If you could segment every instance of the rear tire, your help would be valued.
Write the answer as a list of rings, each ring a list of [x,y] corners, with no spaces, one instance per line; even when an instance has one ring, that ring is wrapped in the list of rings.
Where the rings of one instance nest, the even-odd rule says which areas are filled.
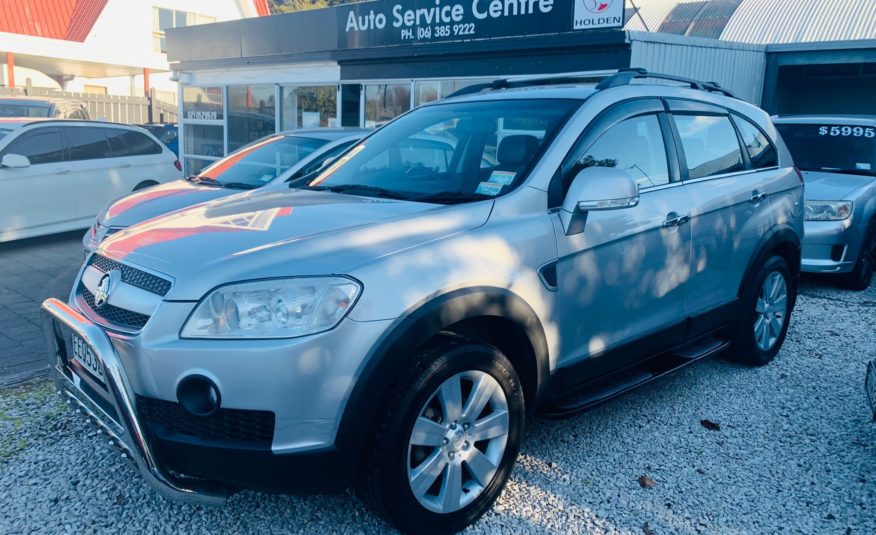
[[[447,333],[442,335],[416,356],[408,370],[402,373],[384,400],[364,455],[357,491],[365,503],[403,532],[416,533],[451,533],[461,530],[478,520],[491,506],[506,484],[517,456],[524,426],[524,398],[518,377],[508,359],[495,347]]]
[[[767,259],[744,289],[739,302],[739,317],[728,356],[733,359],[749,365],[758,366],[764,365],[772,361],[780,349],[786,336],[792,311],[797,295],[797,278],[783,257],[776,255]]]
[[[861,250],[853,271],[842,276],[841,283],[845,288],[856,291],[862,291],[867,289],[870,285],[872,281],[876,267],[876,223],[871,223],[863,241]]]

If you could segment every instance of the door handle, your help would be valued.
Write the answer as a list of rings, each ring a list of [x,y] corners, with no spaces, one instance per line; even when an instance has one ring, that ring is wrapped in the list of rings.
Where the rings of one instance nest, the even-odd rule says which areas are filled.
[[[119,168],[130,168],[132,164],[128,162],[126,162],[118,165]]]
[[[662,227],[665,228],[677,227],[687,223],[690,221],[690,216],[686,215],[680,216],[675,213],[676,212],[672,212],[667,215],[667,219],[662,223]]]
[[[66,169],[62,168],[60,169],[56,169],[55,174],[68,174],[72,171],[70,169]]]
[[[766,199],[767,198],[767,194],[758,192],[758,190],[754,190],[752,193],[750,200],[753,203],[758,203]]]

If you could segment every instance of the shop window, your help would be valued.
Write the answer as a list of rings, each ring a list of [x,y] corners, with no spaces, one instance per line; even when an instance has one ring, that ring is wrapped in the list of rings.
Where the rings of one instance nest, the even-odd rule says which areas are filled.
[[[187,86],[183,88],[183,120],[216,121],[222,121],[224,117],[223,110],[223,91],[222,87],[197,87]]]
[[[183,151],[185,155],[204,156],[215,158],[221,158],[224,154],[223,126],[213,125],[186,124],[183,129],[184,137]]]
[[[251,85],[247,86],[228,87],[228,152],[232,151],[258,139],[276,132],[276,116],[275,87],[271,85]]]
[[[466,79],[464,80],[445,80],[419,81],[415,83],[415,98],[414,105],[416,106],[441,99],[446,98],[455,92],[465,87],[490,81],[486,79]]]
[[[190,176],[199,174],[203,169],[215,162],[215,160],[211,160],[195,158],[185,158],[183,163],[186,175]]]
[[[395,83],[393,84],[374,84],[365,86],[365,127],[376,127],[386,123],[409,110],[411,106],[411,83]]]
[[[282,87],[282,116],[281,129],[286,130],[302,128],[338,127],[337,114],[337,86],[322,86]]]

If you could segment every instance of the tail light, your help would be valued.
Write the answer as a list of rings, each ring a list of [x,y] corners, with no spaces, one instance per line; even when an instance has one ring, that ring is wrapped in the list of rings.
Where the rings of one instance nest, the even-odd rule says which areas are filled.
[[[174,166],[175,166],[177,170],[182,171],[182,167],[181,163],[178,159],[174,161]],[[802,181],[802,176],[801,179]]]
[[[800,169],[795,166],[794,169],[794,170],[796,173],[801,184],[804,183],[804,178]]]

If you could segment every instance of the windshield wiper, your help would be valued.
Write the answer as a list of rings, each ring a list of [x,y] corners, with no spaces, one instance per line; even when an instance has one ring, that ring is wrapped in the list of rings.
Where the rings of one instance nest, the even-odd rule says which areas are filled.
[[[221,186],[230,189],[235,189],[248,190],[255,189],[259,186],[243,182],[216,182]]]
[[[320,191],[330,191],[336,193],[345,193],[355,195],[359,192],[364,196],[368,196],[404,200],[410,200],[408,197],[398,192],[377,186],[353,184],[340,184],[342,185],[324,186],[319,186],[304,188]]]
[[[222,187],[230,189],[235,189],[248,190],[255,189],[259,186],[243,182],[223,182],[219,181],[214,178],[206,176],[199,176],[195,175],[187,178],[187,180],[200,184],[217,187]]]
[[[489,195],[473,192],[451,191],[442,191],[417,197],[411,200],[418,202],[452,204],[491,199],[495,198]]]

